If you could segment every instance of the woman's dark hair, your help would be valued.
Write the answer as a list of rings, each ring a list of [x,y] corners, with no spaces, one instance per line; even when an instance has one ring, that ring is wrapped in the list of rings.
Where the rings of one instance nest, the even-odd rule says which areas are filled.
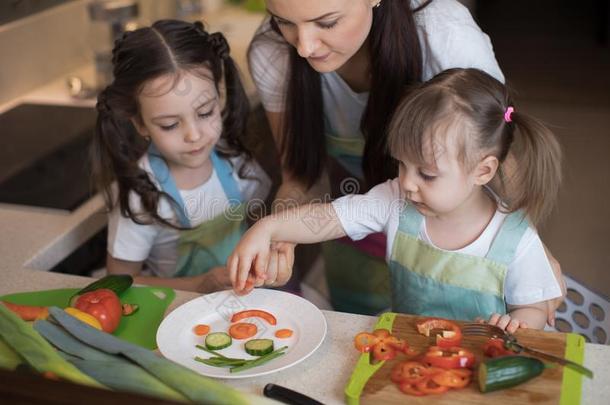
[[[418,9],[411,10],[411,0],[383,0],[379,6],[373,8],[373,22],[368,38],[370,51],[371,73],[371,82],[368,103],[361,119],[360,127],[366,141],[362,165],[367,186],[371,187],[388,179],[395,177],[397,173],[395,163],[387,154],[386,144],[387,136],[387,128],[393,112],[400,99],[404,87],[421,81],[422,71],[422,52],[414,19],[414,13],[427,6],[432,0],[425,1]],[[327,157],[324,134],[323,105],[320,74],[311,67],[307,61],[299,55],[294,47],[290,47],[289,62],[290,66],[282,133],[282,143],[280,147],[284,164],[294,177],[310,187],[318,180],[324,169]],[[281,35],[279,28],[272,17],[271,24],[272,30]],[[267,35],[265,31],[257,35]]]
[[[170,196],[158,189],[137,162],[149,146],[136,131],[130,119],[139,119],[138,94],[147,82],[165,75],[174,75],[176,84],[181,75],[187,72],[207,78],[211,75],[218,94],[222,94],[221,84],[224,79],[225,107],[222,112],[223,127],[220,142],[217,146],[218,154],[225,158],[243,155],[248,159],[252,156],[242,142],[249,110],[248,100],[235,65],[229,54],[229,46],[221,33],[208,34],[200,22],[190,23],[174,20],[159,20],[151,26],[127,32],[115,42],[112,59],[114,79],[99,95],[96,107],[98,112],[95,135],[92,147],[92,153],[94,180],[103,193],[107,208],[112,209],[118,202],[122,215],[141,224],[155,222],[176,228],[178,227],[158,215],[158,206],[161,198],[166,197],[174,204]],[[135,213],[129,203],[130,191],[140,196],[144,213]],[[117,181],[118,195],[112,192],[113,181]],[[238,171],[243,178],[244,164]]]
[[[456,69],[443,71],[430,80],[413,88],[399,104],[389,127],[388,149],[396,159],[405,159],[418,163],[426,162],[425,150],[427,146],[447,144],[444,139],[448,134],[455,134],[458,147],[457,157],[466,171],[472,171],[482,157],[495,156],[500,163],[494,179],[490,184],[502,203],[499,208],[509,212],[523,209],[534,224],[540,223],[551,211],[554,205],[561,181],[561,148],[553,133],[539,121],[516,108],[508,89],[500,82],[488,74],[478,69]]]

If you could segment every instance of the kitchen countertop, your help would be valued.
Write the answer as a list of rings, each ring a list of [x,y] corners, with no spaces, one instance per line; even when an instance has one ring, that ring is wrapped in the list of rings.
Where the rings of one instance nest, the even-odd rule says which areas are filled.
[[[375,317],[328,311],[322,311],[328,323],[328,333],[320,348],[312,355],[301,363],[282,372],[259,377],[240,380],[222,380],[226,383],[239,389],[261,395],[263,388],[267,383],[273,383],[287,387],[310,396],[326,404],[340,404],[345,402],[343,392],[359,355],[353,348],[353,338],[358,332],[372,329],[376,322]],[[4,268],[1,275],[0,295],[17,292],[68,287],[80,287],[90,282],[88,278],[45,272],[30,271],[19,268]],[[596,377],[592,380],[583,378],[583,392],[581,404],[586,405],[606,404],[610,391],[610,346],[594,344],[585,344],[585,365],[594,371]],[[189,300],[196,298],[199,294],[177,291],[176,298],[168,309],[168,313]]]

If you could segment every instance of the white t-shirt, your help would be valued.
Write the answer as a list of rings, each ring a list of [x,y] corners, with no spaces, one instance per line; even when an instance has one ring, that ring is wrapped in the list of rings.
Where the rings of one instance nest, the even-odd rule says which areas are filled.
[[[451,68],[479,68],[503,82],[504,77],[497,63],[489,37],[481,31],[466,8],[455,0],[433,0],[427,7],[414,14],[423,55],[423,80],[426,81],[442,71]],[[252,44],[249,60],[250,71],[262,102],[267,111],[276,112],[284,111],[285,96],[288,79],[290,45],[271,29],[268,18],[257,31],[267,33],[257,37]],[[341,137],[361,137],[360,124],[361,118],[368,101],[368,93],[355,93],[337,72],[321,73],[321,81],[325,115],[325,128],[329,134]],[[417,7],[423,0],[412,0],[412,8]]]
[[[108,252],[113,258],[137,262],[145,261],[145,269],[160,277],[170,277],[175,273],[178,256],[177,249],[179,231],[168,227],[156,224],[146,225],[140,225],[128,218],[123,217],[117,204],[109,214],[108,233]],[[187,190],[179,190],[187,212],[187,216],[192,226],[196,226],[221,214],[228,206],[229,202],[215,169],[210,178],[203,184],[193,189]],[[252,161],[245,167],[245,175],[251,178],[245,179],[238,176],[238,170],[233,170],[233,176],[245,202],[264,201],[270,191],[271,183],[270,179],[256,162]],[[161,199],[158,212],[161,217],[177,223],[175,212],[167,199]],[[130,195],[130,204],[134,212],[141,212],[141,202],[139,196],[133,191]],[[154,179],[153,173],[147,155],[143,155],[138,164]],[[236,169],[241,167],[243,159],[239,157],[230,159]],[[159,187],[158,181],[152,181]]]
[[[385,232],[387,239],[386,260],[390,259],[394,240],[398,227],[401,208],[404,205],[397,178],[378,185],[364,195],[348,195],[335,200],[332,204],[347,235],[354,240],[359,240],[372,233]],[[541,241],[536,231],[529,226],[517,247],[514,258],[508,267],[504,286],[505,302],[514,305],[524,305],[544,301],[561,296],[561,290],[546,255]],[[482,257],[486,256],[507,214],[497,211],[481,235],[470,244],[453,252]],[[435,247],[426,232],[426,222],[424,217],[418,235],[419,239]]]

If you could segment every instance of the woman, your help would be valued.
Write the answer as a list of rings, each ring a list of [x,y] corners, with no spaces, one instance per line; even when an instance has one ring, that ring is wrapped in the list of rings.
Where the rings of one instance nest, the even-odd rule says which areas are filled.
[[[310,0],[267,0],[266,5],[271,17],[264,22],[252,42],[249,53],[250,69],[282,156],[282,184],[275,201],[296,200],[301,203],[321,195],[322,185],[327,172],[333,199],[347,193],[364,192],[373,186],[397,175],[396,165],[386,151],[387,126],[399,99],[409,85],[428,80],[440,71],[454,67],[473,67],[483,70],[503,82],[504,78],[495,58],[490,40],[478,27],[467,10],[455,0]],[[332,303],[336,310],[372,314],[389,307],[389,274],[384,262],[385,244],[382,234],[374,234],[357,243],[345,239],[324,244],[325,267]],[[370,272],[377,274],[371,283]]]

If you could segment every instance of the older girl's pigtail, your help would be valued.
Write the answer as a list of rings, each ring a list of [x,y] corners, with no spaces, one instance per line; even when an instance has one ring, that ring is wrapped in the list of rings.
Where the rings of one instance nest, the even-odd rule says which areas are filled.
[[[250,109],[249,102],[244,88],[240,78],[239,72],[234,61],[230,56],[230,48],[224,36],[220,33],[215,33],[208,36],[215,53],[222,59],[224,80],[226,95],[226,104],[222,114],[223,118],[223,137],[233,153],[227,155],[232,156],[239,154],[244,155],[249,159],[252,154],[245,148],[242,142],[242,137],[246,131],[248,117]]]
[[[505,186],[510,210],[524,209],[533,224],[538,224],[549,215],[553,208],[559,189],[561,181],[561,148],[554,134],[540,121],[523,113],[506,109],[504,116],[505,125],[512,127],[514,137],[506,162],[512,167],[503,171],[510,173]]]
[[[159,201],[163,193],[157,189],[144,170],[136,163],[146,149],[147,143],[136,131],[129,119],[124,116],[119,109],[113,108],[112,97],[113,91],[111,85],[99,94],[96,107],[98,114],[94,138],[91,148],[94,181],[101,191],[108,209],[111,210],[118,202],[122,216],[131,218],[134,222],[142,224],[149,223],[153,220],[175,228],[175,226],[156,215]],[[129,203],[129,194],[131,190],[140,196],[143,210],[151,215],[145,215],[141,212],[134,212]],[[115,181],[118,189],[118,193],[112,191],[112,186]]]

